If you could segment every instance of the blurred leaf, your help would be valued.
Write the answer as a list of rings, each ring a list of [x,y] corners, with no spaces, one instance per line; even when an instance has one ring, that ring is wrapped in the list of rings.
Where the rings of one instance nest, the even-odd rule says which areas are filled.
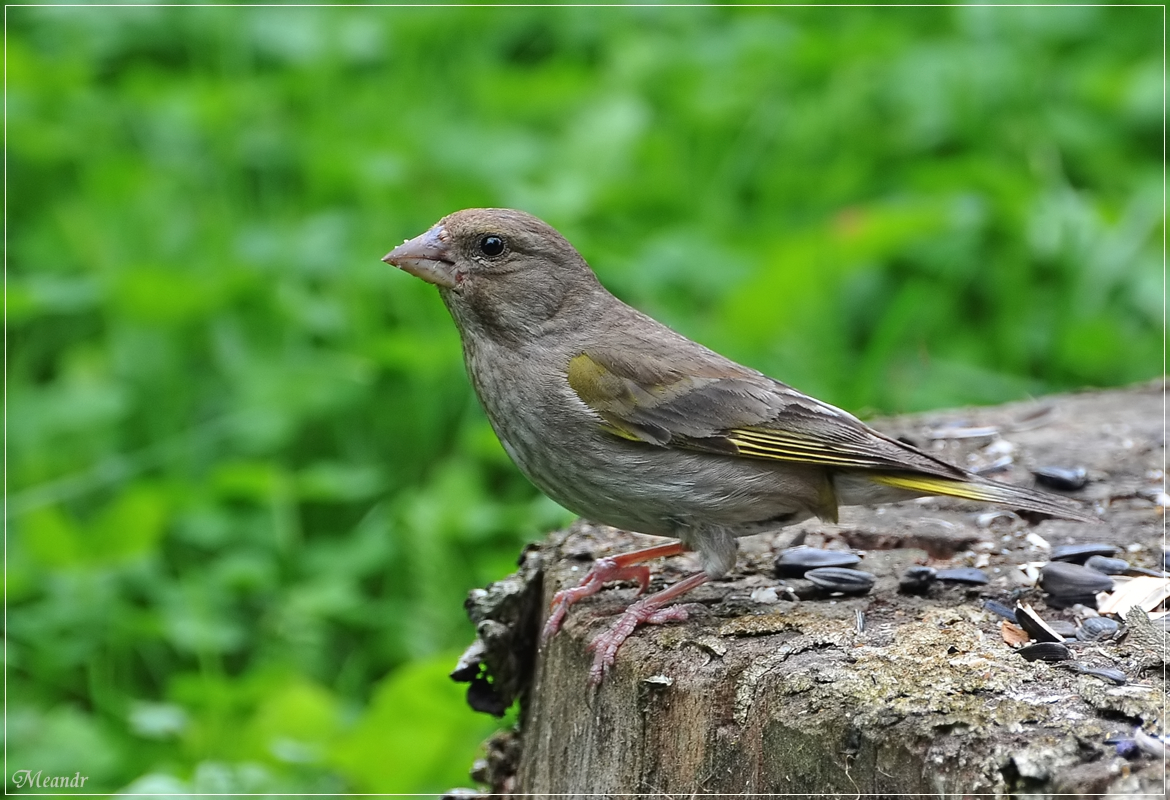
[[[84,547],[77,526],[60,508],[50,507],[36,510],[25,517],[20,528],[20,541],[26,552],[43,566],[60,567],[76,564],[84,558]]]
[[[11,323],[20,323],[32,318],[45,315],[78,313],[96,307],[103,294],[94,278],[83,276],[64,277],[55,275],[37,275],[33,274],[9,282],[5,293],[7,318]]]
[[[140,483],[121,494],[99,514],[90,529],[87,545],[96,560],[115,560],[135,557],[151,551],[162,535],[167,521],[169,504],[165,489]]]
[[[64,706],[42,712],[21,704],[8,707],[6,718],[6,748],[14,769],[27,769],[33,772],[41,771],[46,775],[66,775],[72,778],[77,772],[88,777],[88,787],[106,783],[115,772],[120,755],[118,745],[93,717],[70,706]],[[7,787],[9,794],[14,788],[9,771]]]
[[[323,759],[327,747],[337,735],[340,722],[336,699],[327,689],[302,680],[294,679],[285,684],[273,686],[268,695],[262,700],[249,725],[247,736],[252,742],[254,757],[292,763],[313,763]]]
[[[298,493],[303,499],[318,500],[356,501],[370,498],[385,488],[385,479],[378,467],[353,465],[337,462],[319,462],[299,473],[296,480]]]
[[[183,708],[174,704],[160,703],[140,702],[134,704],[129,715],[129,722],[131,730],[138,735],[150,739],[167,739],[181,734],[188,723],[188,716]]]
[[[378,685],[368,708],[350,732],[344,735],[332,752],[331,758],[359,791],[384,793],[429,791],[441,786],[466,784],[468,764],[473,761],[481,740],[493,729],[493,724],[483,719],[469,719],[460,706],[463,692],[447,675],[458,654],[448,653],[442,656],[412,663],[393,672]],[[404,720],[411,720],[409,725],[400,724]]]
[[[267,501],[273,494],[286,484],[288,479],[283,472],[267,461],[254,461],[230,461],[221,465],[212,478],[212,482],[217,492],[227,497],[246,499],[261,502]]]
[[[115,290],[111,292],[114,313],[128,320],[150,323],[169,324],[199,319],[220,305],[222,301],[220,288],[214,285],[208,275],[196,276],[176,267],[140,266],[122,270],[117,274]],[[210,278],[214,279],[221,276],[213,274]]]

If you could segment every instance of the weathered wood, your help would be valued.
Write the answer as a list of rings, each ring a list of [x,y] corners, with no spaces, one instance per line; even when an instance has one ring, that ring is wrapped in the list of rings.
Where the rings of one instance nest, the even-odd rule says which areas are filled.
[[[1023,660],[1000,637],[1000,620],[981,608],[984,598],[1011,603],[1021,596],[1049,619],[1072,617],[1047,608],[1042,593],[1026,584],[1017,564],[1046,560],[1042,542],[1100,541],[1141,548],[1125,554],[1134,565],[1162,567],[1163,382],[1121,390],[1075,394],[998,407],[934,413],[877,422],[878,428],[907,437],[959,463],[979,465],[1014,447],[1005,479],[1024,483],[1035,465],[1082,466],[1092,481],[1074,496],[1108,507],[1101,526],[1046,519],[1035,526],[1015,517],[979,518],[989,508],[938,498],[878,508],[844,509],[839,525],[812,522],[775,534],[742,540],[736,572],[687,596],[694,610],[687,622],[639,629],[620,651],[614,668],[599,689],[588,688],[589,643],[635,595],[632,585],[617,585],[574,606],[562,633],[537,654],[533,642],[552,592],[579,579],[595,556],[636,548],[652,539],[580,522],[525,555],[521,572],[468,600],[486,647],[460,671],[464,679],[478,674],[479,707],[505,704],[518,694],[523,698],[520,729],[494,742],[478,776],[498,792],[675,796],[715,793],[934,795],[1165,794],[1165,764],[1150,757],[1122,758],[1105,740],[1110,734],[1165,730],[1166,708],[1165,644],[1149,631],[1117,643],[1075,647],[1078,663],[1121,668],[1131,681],[1120,687],[1057,665]],[[807,581],[773,578],[773,556],[794,541],[846,544],[867,551],[860,567],[880,577],[870,595],[831,599],[808,591]],[[923,596],[898,593],[897,576],[910,564],[926,563],[932,556],[948,565],[985,564],[993,582],[983,587],[934,586]],[[957,423],[998,429],[994,451],[985,450],[992,438],[931,439],[926,431]],[[697,568],[689,554],[656,566],[654,591]],[[784,586],[795,588],[803,599],[785,599]]]

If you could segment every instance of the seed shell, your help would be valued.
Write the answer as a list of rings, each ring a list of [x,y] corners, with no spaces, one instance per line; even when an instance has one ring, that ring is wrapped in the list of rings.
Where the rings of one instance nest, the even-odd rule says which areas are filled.
[[[1123,559],[1121,559],[1098,555],[1095,555],[1088,558],[1085,562],[1084,566],[1107,575],[1124,575],[1130,568],[1130,564]]]
[[[1070,669],[1081,674],[1092,676],[1119,685],[1125,685],[1128,681],[1126,674],[1120,670],[1114,668],[1104,667],[1093,667],[1087,666],[1078,662],[1071,662],[1066,666]]]
[[[1125,618],[1128,614],[1131,607],[1137,606],[1148,612],[1158,609],[1170,596],[1170,578],[1142,576],[1131,579],[1112,593],[1102,605],[1101,612]]]
[[[1046,466],[1033,469],[1033,474],[1036,478],[1037,482],[1047,487],[1063,491],[1074,491],[1083,488],[1087,482],[1087,471],[1081,467],[1068,467]]]
[[[983,605],[984,609],[1001,617],[1014,624],[1018,624],[1016,612],[1010,608],[994,600],[986,600]]]
[[[921,593],[926,591],[935,581],[937,577],[937,572],[933,567],[916,565],[906,568],[899,580],[899,589],[907,593]]]
[[[1015,647],[1028,644],[1030,637],[1023,629],[1005,619],[1000,622],[1000,633],[1003,641],[1014,648]]]
[[[1082,543],[1078,544],[1061,546],[1054,549],[1049,557],[1053,561],[1066,561],[1080,564],[1085,562],[1090,557],[1094,555],[1113,556],[1118,552],[1118,548],[1113,545],[1102,543]]]
[[[1065,637],[1039,616],[1030,605],[1018,604],[1015,610],[1015,615],[1018,625],[1025,630],[1034,641],[1041,642],[1063,642]]]
[[[1020,648],[1017,653],[1028,661],[1042,660],[1048,662],[1064,661],[1071,659],[1071,651],[1063,644],[1052,642],[1040,642]]]
[[[1113,580],[1108,576],[1083,566],[1063,561],[1050,561],[1040,571],[1039,583],[1042,590],[1049,594],[1062,599],[1092,597],[1098,593],[1113,590]]]
[[[860,557],[850,552],[826,550],[809,547],[797,547],[784,550],[776,558],[774,564],[778,577],[800,577],[812,569],[830,567],[849,567],[860,562]]]
[[[1076,630],[1075,635],[1078,640],[1089,642],[1105,641],[1116,638],[1122,629],[1120,623],[1108,617],[1099,616],[1086,618]]]
[[[830,591],[848,594],[865,594],[876,584],[876,576],[867,572],[845,568],[833,567],[823,567],[809,570],[805,573],[804,577],[818,587]]]
[[[988,583],[989,579],[986,573],[979,569],[968,567],[962,567],[939,570],[937,574],[937,580],[958,583],[962,583],[974,585],[983,585]]]

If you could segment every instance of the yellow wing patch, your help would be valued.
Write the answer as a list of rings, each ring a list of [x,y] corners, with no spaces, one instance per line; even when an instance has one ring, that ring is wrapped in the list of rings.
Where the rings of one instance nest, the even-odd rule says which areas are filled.
[[[585,352],[569,360],[567,374],[568,383],[581,400],[604,419],[603,429],[617,436],[633,441],[646,441],[642,436],[622,425],[619,414],[615,413],[622,404],[634,406],[636,401],[627,382],[604,367]]]
[[[591,405],[596,399],[624,395],[627,391],[621,379],[606,369],[587,354],[583,353],[571,359],[568,365],[567,376],[569,384],[582,400]]]
[[[852,454],[829,443],[816,441],[778,430],[748,429],[734,429],[726,435],[727,440],[736,445],[741,456],[840,467],[873,467],[876,461]]]

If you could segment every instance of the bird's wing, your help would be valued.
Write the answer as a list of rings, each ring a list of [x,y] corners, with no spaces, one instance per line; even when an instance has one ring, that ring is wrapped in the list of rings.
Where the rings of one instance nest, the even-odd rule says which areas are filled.
[[[674,447],[740,457],[801,463],[831,468],[908,472],[962,480],[969,473],[877,432],[846,412],[802,394],[784,384],[730,362],[686,363],[600,349],[579,354],[568,363],[568,382],[580,399],[602,418],[604,427],[616,436],[664,447]]]

